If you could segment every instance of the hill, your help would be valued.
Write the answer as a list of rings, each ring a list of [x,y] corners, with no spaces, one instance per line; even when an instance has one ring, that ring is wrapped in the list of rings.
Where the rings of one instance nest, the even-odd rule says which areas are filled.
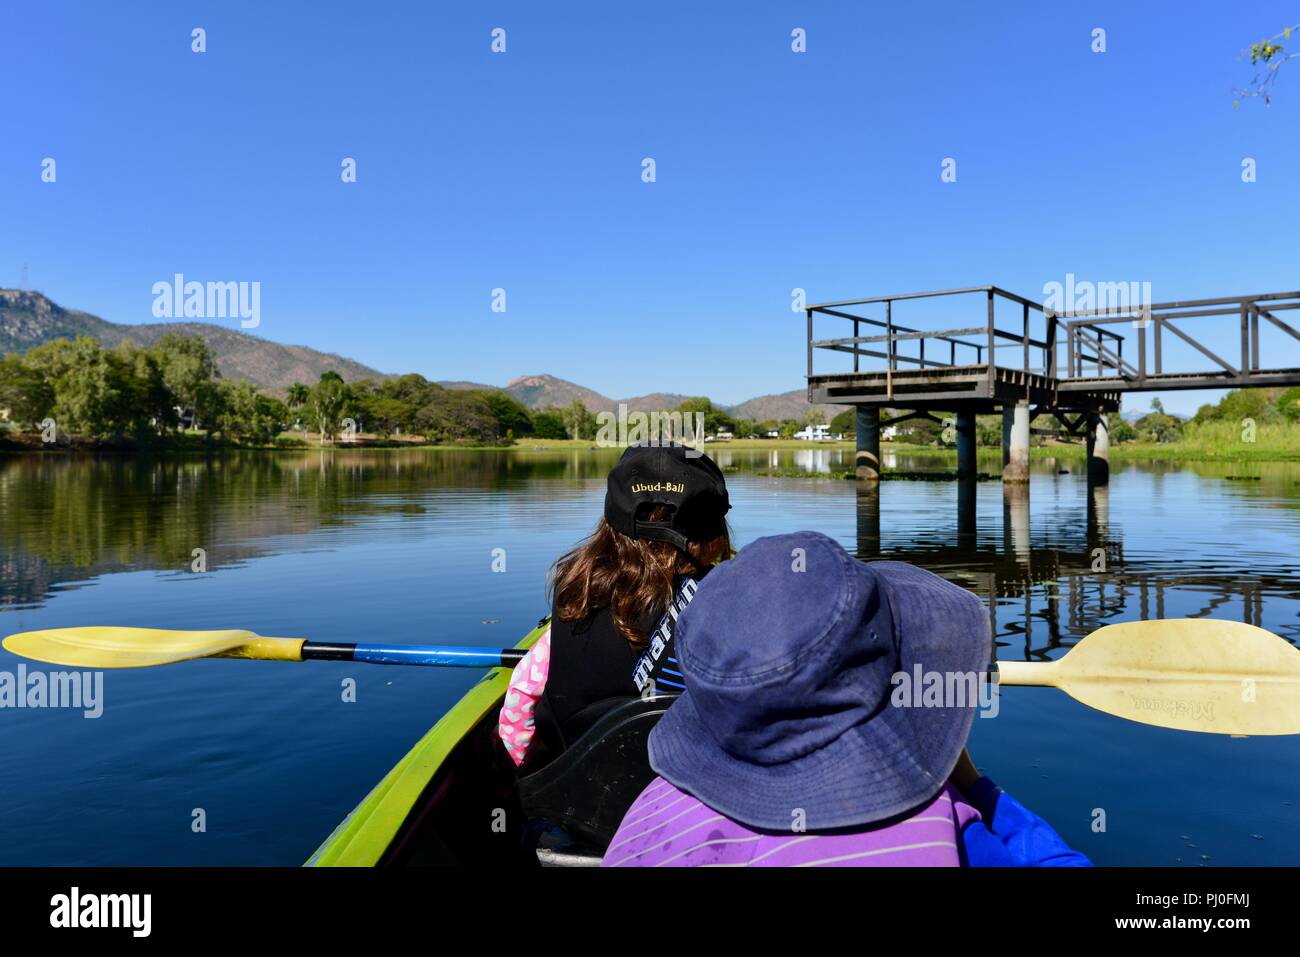
[[[61,337],[91,336],[110,348],[128,340],[145,347],[167,332],[198,336],[206,340],[213,351],[223,378],[244,379],[269,391],[282,392],[295,382],[315,383],[323,372],[333,369],[348,381],[385,375],[352,359],[296,345],[283,345],[237,330],[206,322],[172,322],[131,325],[113,323],[81,311],[65,309],[38,292],[0,288],[0,354],[25,351],[44,342]]]
[[[535,409],[567,406],[577,398],[592,412],[616,412],[620,403],[625,404],[629,411],[652,411],[673,409],[689,397],[670,393],[657,393],[627,398],[611,398],[588,388],[548,374],[515,377],[506,386],[504,390],[526,407]],[[487,388],[475,384],[441,383],[450,387]]]
[[[775,420],[792,419],[801,420],[810,407],[804,389],[797,389],[787,392],[761,396],[748,400],[727,410],[735,418],[745,418],[760,421],[771,419]],[[824,405],[818,407],[823,410],[823,418],[827,422],[837,414],[850,406]]]
[[[672,393],[655,393],[627,398],[611,398],[584,386],[547,374],[516,377],[508,383],[504,390],[526,407],[533,409],[568,406],[577,398],[592,412],[616,412],[620,403],[625,404],[629,411],[671,410],[691,396]],[[803,389],[795,389],[788,392],[757,397],[735,406],[721,406],[724,410],[735,417],[761,420],[802,419],[810,407]],[[444,381],[439,383],[450,388],[492,388],[477,383]],[[821,406],[826,421],[848,406]]]
[[[556,377],[544,374],[516,377],[506,385],[505,390],[522,404],[529,408],[563,407],[571,404],[575,399],[580,401],[592,412],[615,411],[617,403],[595,391]]]

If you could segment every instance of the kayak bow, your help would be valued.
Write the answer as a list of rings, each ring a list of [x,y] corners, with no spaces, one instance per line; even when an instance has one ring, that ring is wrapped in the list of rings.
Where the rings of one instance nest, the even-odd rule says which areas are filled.
[[[476,837],[484,842],[483,856],[498,853],[491,845],[494,836],[490,812],[501,803],[489,774],[479,772],[486,762],[480,749],[473,747],[495,735],[496,717],[509,684],[510,670],[497,666],[475,684],[415,745],[336,828],[307,861],[307,866],[371,866],[394,863],[473,863],[484,859],[466,848]],[[545,631],[545,623],[527,634],[514,649],[520,658]],[[414,849],[422,843],[433,850],[423,860],[413,861]],[[471,795],[482,795],[482,802],[472,800]],[[452,795],[453,782],[461,793]],[[403,861],[401,851],[411,851]]]

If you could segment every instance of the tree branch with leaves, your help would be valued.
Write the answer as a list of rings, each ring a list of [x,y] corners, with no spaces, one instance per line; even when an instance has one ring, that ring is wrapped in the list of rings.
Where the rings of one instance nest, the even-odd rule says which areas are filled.
[[[1255,43],[1239,54],[1239,59],[1244,60],[1248,57],[1251,65],[1257,69],[1248,87],[1234,89],[1234,108],[1239,106],[1241,99],[1247,97],[1262,97],[1266,105],[1270,105],[1277,76],[1282,66],[1287,62],[1300,56],[1300,52],[1287,53],[1281,41],[1288,41],[1293,33],[1300,29],[1300,24],[1284,28],[1279,34]]]

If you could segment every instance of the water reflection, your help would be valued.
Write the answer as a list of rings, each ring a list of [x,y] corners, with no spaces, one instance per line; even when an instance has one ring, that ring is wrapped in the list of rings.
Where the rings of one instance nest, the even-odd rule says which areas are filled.
[[[890,519],[897,483],[858,487],[856,510],[858,557],[909,561],[955,580],[979,594],[988,605],[1001,655],[1037,659],[1054,657],[1097,628],[1114,621],[1174,617],[1227,617],[1272,630],[1295,643],[1300,637],[1300,580],[1292,559],[1300,530],[1291,515],[1282,518],[1280,530],[1259,513],[1256,527],[1236,529],[1236,537],[1218,536],[1203,523],[1165,525],[1143,516],[1143,503],[1179,500],[1180,510],[1223,519],[1202,488],[1200,501],[1168,483],[1172,468],[1129,469],[1118,487],[1056,477],[1053,463],[1040,466],[1031,487],[962,481],[939,487],[939,494],[951,492],[952,522],[945,526],[933,500],[920,520],[906,525]],[[1300,467],[1270,467],[1273,483],[1248,485],[1253,512],[1266,507],[1295,508]],[[1140,558],[1125,556],[1125,523],[1112,521],[1112,501],[1123,495],[1143,546]],[[1246,555],[1233,542],[1277,537],[1289,551]],[[1235,507],[1236,485],[1215,493],[1218,508]]]
[[[795,450],[792,454],[793,467],[806,473],[811,474],[824,473],[847,468],[844,454],[838,450],[809,448],[805,450]]]
[[[421,452],[318,451],[297,453],[237,453],[207,457],[130,458],[29,455],[0,456],[0,607],[40,604],[56,590],[108,573],[145,569],[186,570],[196,547],[205,548],[209,567],[227,567],[291,547],[286,543],[324,528],[358,523],[386,515],[419,515],[431,506],[422,493],[430,489],[552,488],[565,495],[557,480],[603,479],[616,453],[580,451],[521,454],[440,450]]]
[[[1110,485],[1086,485],[1074,462],[1037,462],[1030,487],[971,481],[944,483],[892,482],[855,490],[851,481],[758,478],[758,472],[795,470],[810,476],[847,471],[853,454],[842,449],[738,450],[710,449],[742,499],[750,482],[788,502],[792,527],[836,528],[838,515],[855,516],[857,554],[915,562],[966,585],[988,601],[998,638],[1040,658],[1113,619],[1224,614],[1295,637],[1300,633],[1290,606],[1300,595],[1294,568],[1300,500],[1300,464],[1237,466],[1157,464],[1116,470]],[[404,527],[457,524],[457,493],[502,493],[493,508],[526,508],[537,500],[587,502],[598,498],[617,450],[512,452],[422,451],[256,453],[155,459],[0,456],[0,606],[38,607],[57,591],[105,574],[144,569],[186,571],[195,547],[207,548],[209,568],[235,567],[265,555],[292,551],[322,529],[376,525],[371,534],[401,534]],[[945,459],[889,451],[886,466],[915,472],[946,468]],[[1125,535],[1138,535],[1139,555],[1125,557]],[[742,532],[753,507],[732,512]],[[758,533],[780,530],[766,513]],[[1279,613],[1264,619],[1269,597]]]

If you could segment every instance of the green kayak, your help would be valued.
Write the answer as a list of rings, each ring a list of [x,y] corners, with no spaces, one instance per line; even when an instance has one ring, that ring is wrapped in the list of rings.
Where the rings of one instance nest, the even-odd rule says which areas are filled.
[[[510,668],[494,667],[449,710],[351,812],[309,859],[307,866],[596,866],[629,805],[653,778],[646,749],[649,733],[676,696],[617,697],[594,703],[534,740],[523,768],[516,768],[497,739],[498,714],[509,684]],[[545,622],[526,635],[515,648],[529,649],[545,632]]]
[[[308,860],[306,866],[360,866],[481,863],[520,857],[517,825],[510,817],[522,818],[508,769],[493,766],[491,756],[498,712],[509,683],[510,668],[492,668],[414,746],[335,829]],[[517,647],[528,649],[546,629],[540,625],[521,640]],[[494,826],[494,811],[505,826]]]

